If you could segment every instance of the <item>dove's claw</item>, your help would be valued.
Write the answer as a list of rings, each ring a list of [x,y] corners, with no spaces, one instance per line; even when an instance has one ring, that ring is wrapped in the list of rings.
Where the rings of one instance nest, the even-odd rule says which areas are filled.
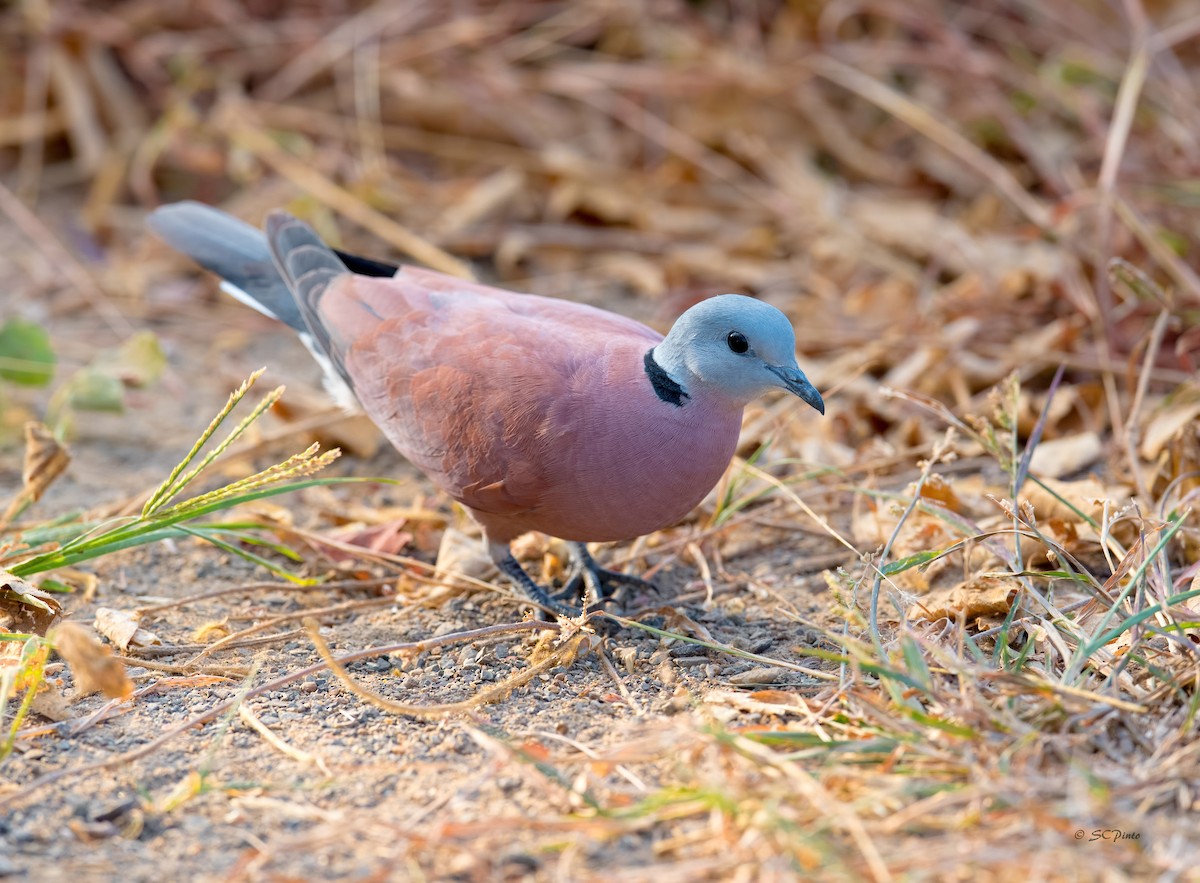
[[[628,591],[658,593],[657,588],[652,583],[635,576],[605,569],[599,566],[582,542],[570,544],[573,560],[571,570],[563,589],[553,594],[534,581],[506,547],[496,545],[494,559],[501,572],[535,604],[545,612],[558,616],[574,618],[592,610],[621,602],[621,596]]]
[[[577,617],[583,612],[579,608],[564,604],[558,595],[552,596],[542,587],[532,579],[512,554],[510,553],[496,561],[501,572],[523,592],[526,596],[543,610],[559,616],[571,618]]]
[[[657,586],[636,576],[606,569],[600,566],[591,555],[584,543],[569,542],[574,560],[570,574],[563,589],[552,597],[564,601],[578,599],[594,606],[622,601],[621,596],[628,590],[658,593]]]

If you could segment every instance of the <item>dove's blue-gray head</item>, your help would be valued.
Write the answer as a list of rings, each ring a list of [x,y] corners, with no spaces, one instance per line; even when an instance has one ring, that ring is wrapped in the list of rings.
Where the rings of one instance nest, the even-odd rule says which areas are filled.
[[[823,414],[823,399],[796,364],[794,330],[785,315],[770,305],[743,295],[726,294],[710,298],[695,305],[681,315],[668,334],[647,359],[647,370],[654,381],[654,363],[677,387],[674,404],[684,404],[688,398],[701,391],[726,398],[743,405],[771,389],[783,389],[795,394]],[[660,377],[655,387],[662,398],[665,380]]]

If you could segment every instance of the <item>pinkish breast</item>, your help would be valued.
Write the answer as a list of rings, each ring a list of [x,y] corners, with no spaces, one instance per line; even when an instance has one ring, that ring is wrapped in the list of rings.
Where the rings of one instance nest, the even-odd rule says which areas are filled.
[[[735,452],[743,409],[727,402],[690,399],[681,407],[659,400],[647,382],[638,382],[631,387],[605,386],[571,418],[564,417],[555,422],[562,435],[546,442],[558,455],[547,462],[543,495],[537,508],[502,520],[484,519],[490,538],[503,542],[532,529],[563,539],[592,542],[627,540],[676,524],[698,505],[719,480]]]

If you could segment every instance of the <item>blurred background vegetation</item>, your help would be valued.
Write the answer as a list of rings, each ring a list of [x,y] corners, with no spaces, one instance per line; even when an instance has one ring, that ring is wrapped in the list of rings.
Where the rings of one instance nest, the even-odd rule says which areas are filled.
[[[796,319],[801,347],[842,384],[859,369],[961,404],[1015,366],[1028,376],[1063,361],[1090,369],[1116,367],[1145,343],[1146,321],[1165,306],[1186,322],[1200,295],[1194,264],[1199,118],[1194,7],[1189,3],[873,2],[692,2],[617,0],[482,2],[85,2],[26,0],[0,17],[0,214],[8,223],[5,276],[39,299],[32,316],[89,302],[113,325],[162,298],[148,283],[168,255],[143,243],[142,211],[185,196],[213,203],[257,222],[268,208],[286,205],[347,246],[457,272],[474,272],[510,285],[585,299],[627,298],[626,310],[667,319],[696,298],[718,290],[746,291],[782,301]],[[1168,382],[1194,369],[1195,336],[1172,322],[1159,366]],[[1162,286],[1167,302],[1112,288],[1112,258],[1125,258]]]

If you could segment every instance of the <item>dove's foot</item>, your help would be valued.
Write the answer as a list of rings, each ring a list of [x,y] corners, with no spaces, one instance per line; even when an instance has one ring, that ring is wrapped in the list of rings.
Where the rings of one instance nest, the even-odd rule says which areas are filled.
[[[553,597],[542,587],[533,580],[511,553],[495,560],[498,567],[504,575],[532,601],[541,608],[554,614],[570,618],[578,617],[583,611],[562,602],[557,596]]]
[[[658,590],[653,584],[638,577],[602,568],[589,553],[585,544],[571,541],[572,565],[563,589],[553,595],[531,578],[507,547],[497,544],[491,547],[493,558],[501,572],[535,604],[545,613],[572,618],[621,599],[626,592],[658,594]]]
[[[626,591],[658,593],[657,586],[639,577],[602,568],[593,558],[584,543],[571,541],[570,546],[574,561],[566,583],[561,591],[552,596],[554,600],[586,602],[590,606],[624,600],[618,594],[623,595]]]

